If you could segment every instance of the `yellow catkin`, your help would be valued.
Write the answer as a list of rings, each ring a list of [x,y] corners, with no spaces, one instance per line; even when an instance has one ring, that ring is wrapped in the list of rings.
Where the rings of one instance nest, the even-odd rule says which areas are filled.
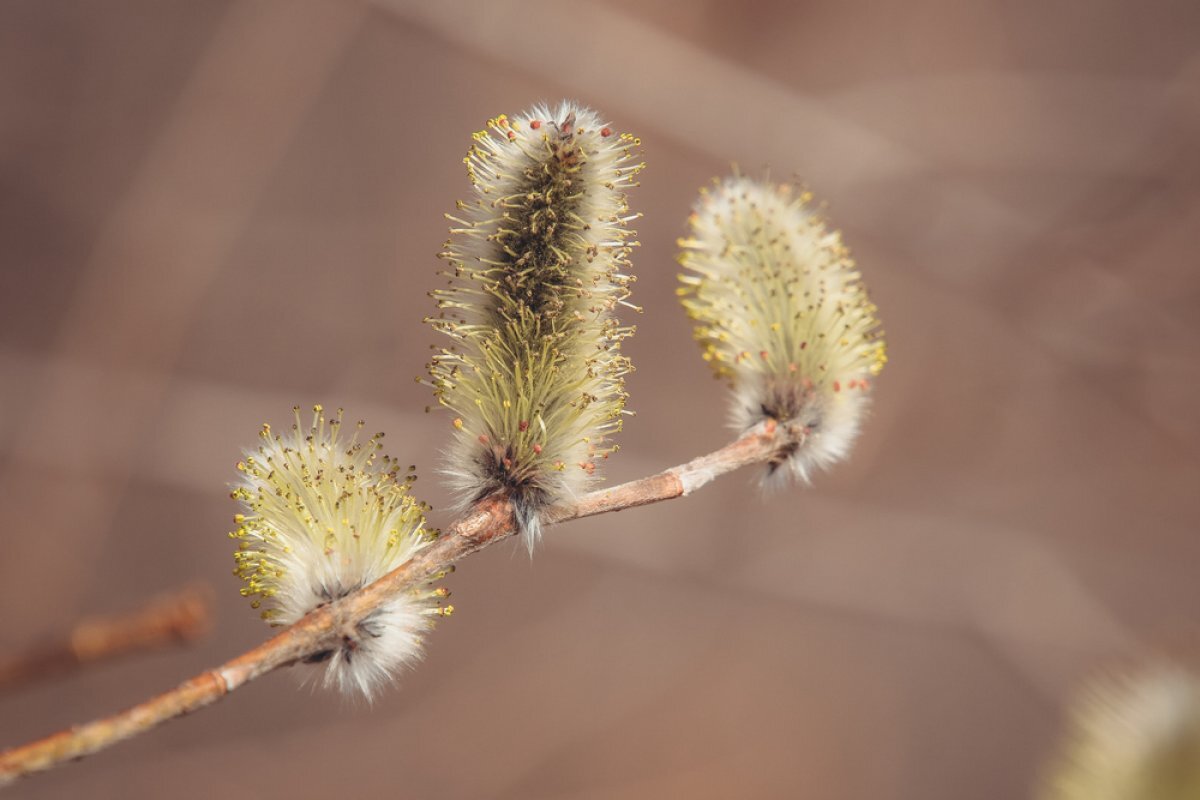
[[[1132,673],[1105,676],[1089,683],[1073,711],[1067,739],[1039,794],[1040,800],[1195,800],[1200,797],[1200,676],[1174,664],[1156,664]]]
[[[318,404],[306,426],[297,407],[292,430],[280,436],[264,424],[258,447],[236,464],[241,478],[231,493],[245,511],[234,516],[235,574],[243,580],[241,592],[273,624],[292,624],[311,611],[370,583],[407,561],[431,542],[435,534],[424,525],[427,506],[409,494],[415,474],[380,452],[382,433],[363,438],[361,421],[348,436],[343,431],[343,411],[328,420]],[[405,597],[387,602],[360,623],[359,636],[348,639],[340,650],[320,655],[328,662],[325,682],[368,697],[398,670],[420,659],[422,638],[440,612],[438,587],[422,584]]]
[[[626,396],[622,380],[631,367],[619,347],[633,329],[620,324],[615,313],[629,295],[628,257],[633,244],[626,194],[641,166],[636,157],[634,136],[616,133],[596,112],[568,101],[553,107],[538,106],[513,118],[499,116],[476,135],[466,161],[475,196],[451,215],[451,237],[441,255],[449,263],[447,288],[432,293],[440,311],[429,322],[452,341],[434,355],[428,369],[436,396],[455,416],[447,470],[464,505],[498,492],[510,498],[531,549],[538,535],[541,510],[582,490],[595,474],[597,462],[616,450],[611,437],[620,430]]]
[[[876,312],[841,236],[812,210],[812,197],[790,185],[779,185],[732,176],[703,191],[689,219],[689,235],[680,239],[680,299],[694,323],[694,334],[704,358],[716,376],[729,382],[734,390],[733,425],[741,431],[767,419],[798,423],[805,432],[803,442],[768,465],[768,479],[807,478],[813,467],[825,466],[845,457],[857,435],[874,378],[886,363],[886,349]]]

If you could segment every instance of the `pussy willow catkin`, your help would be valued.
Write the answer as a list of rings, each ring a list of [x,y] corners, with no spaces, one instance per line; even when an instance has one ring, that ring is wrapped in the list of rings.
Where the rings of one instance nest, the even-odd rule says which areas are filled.
[[[576,495],[594,477],[598,463],[618,448],[610,438],[620,430],[626,397],[622,378],[631,368],[619,345],[634,329],[620,324],[614,314],[629,294],[628,256],[634,243],[625,191],[640,170],[634,136],[614,131],[597,113],[570,101],[553,108],[539,106],[515,117],[499,116],[478,133],[465,161],[474,190],[473,200],[459,203],[443,257],[450,263],[448,287],[433,293],[440,312],[430,323],[453,341],[434,355],[428,369],[437,399],[454,413],[454,436],[447,467],[461,501],[467,504],[499,492],[510,499],[529,548],[540,536],[540,514],[547,507]]]
[[[766,419],[797,424],[802,437],[768,464],[765,480],[776,482],[792,477],[807,481],[813,467],[824,467],[847,456],[868,403],[871,380],[886,364],[885,346],[875,309],[838,231],[830,230],[812,208],[810,195],[789,185],[778,185],[732,176],[703,191],[690,218],[690,235],[680,240],[680,261],[685,269],[679,291],[685,309],[695,322],[694,335],[716,375],[729,381],[734,390],[732,416],[735,427],[742,431]]]
[[[371,583],[407,561],[432,541],[436,534],[424,526],[426,506],[409,494],[413,468],[403,473],[395,460],[380,454],[382,433],[362,440],[360,421],[348,437],[342,431],[343,411],[328,421],[321,406],[314,407],[310,425],[303,424],[298,407],[292,429],[281,436],[264,424],[259,446],[236,465],[242,476],[231,495],[244,505],[245,513],[234,516],[237,528],[231,535],[238,543],[235,573],[244,580],[243,593],[271,624],[292,624],[314,609]],[[439,605],[447,590],[425,583],[384,603],[362,620],[337,649],[313,656],[313,661],[328,661],[325,683],[369,698],[401,668],[420,660],[423,637],[437,617],[449,614],[454,607]]]
[[[1195,800],[1200,797],[1200,677],[1179,665],[1153,664],[1133,673],[1109,675],[1091,682],[1075,707],[1066,742],[1038,797],[1042,800]]]

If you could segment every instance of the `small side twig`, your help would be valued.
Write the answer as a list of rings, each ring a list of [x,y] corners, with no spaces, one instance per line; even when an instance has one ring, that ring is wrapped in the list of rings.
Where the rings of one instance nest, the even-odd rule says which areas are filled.
[[[465,557],[514,534],[516,527],[509,502],[500,496],[483,500],[448,528],[437,541],[413,559],[377,581],[341,599],[317,609],[261,645],[162,694],[109,717],[77,726],[0,753],[0,787],[23,776],[78,759],[150,730],[164,722],[213,703],[244,684],[278,668],[296,663],[313,654],[332,647],[380,604],[415,583],[425,580]],[[719,450],[653,476],[590,493],[574,503],[552,509],[548,521],[559,522],[635,507],[687,495],[722,475],[748,465],[769,460],[782,448],[794,444],[801,433],[769,420]]]
[[[0,657],[0,693],[8,692],[19,686],[68,673],[84,667],[136,652],[189,643],[207,633],[211,623],[210,593],[206,587],[195,585],[155,599],[141,609],[128,614],[89,618],[78,623],[66,636],[8,657]]]

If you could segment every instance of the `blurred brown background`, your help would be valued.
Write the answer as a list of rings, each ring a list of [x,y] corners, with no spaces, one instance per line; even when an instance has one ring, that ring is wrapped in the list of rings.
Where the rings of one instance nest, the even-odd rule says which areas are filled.
[[[141,657],[0,699],[0,744],[9,745],[125,706],[261,641],[268,633],[238,594],[227,537],[233,464],[263,420],[286,424],[293,403],[342,405],[388,435],[389,451],[422,467],[421,493],[443,509],[436,469],[450,424],[416,383],[434,337],[424,326],[448,209],[469,190],[460,158],[486,117],[567,96],[595,106],[645,143],[636,298],[646,309],[632,342],[631,419],[610,479],[640,477],[725,441],[723,389],[708,378],[674,296],[674,243],[698,186],[730,166],[804,179],[824,201],[861,263],[888,329],[892,360],[878,385],[876,410],[852,460],[805,489],[763,501],[740,473],[687,500],[575,523],[552,532],[532,563],[507,545],[468,560],[450,582],[458,613],[432,637],[426,663],[369,710],[273,674],[205,712],[11,790],[18,797],[759,798],[1014,799],[1029,796],[1075,681],[1102,664],[1194,640],[1199,599],[1200,433],[1194,393],[1200,381],[1200,6],[1193,2],[842,2],[291,2],[5,2],[0,14],[0,649],[13,652],[89,613],[125,610],[193,578],[212,581],[218,601],[216,634],[192,650]]]

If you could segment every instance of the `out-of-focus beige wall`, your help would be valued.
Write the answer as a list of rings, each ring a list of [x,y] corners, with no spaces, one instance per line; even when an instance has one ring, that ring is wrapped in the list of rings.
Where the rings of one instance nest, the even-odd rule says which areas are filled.
[[[764,499],[738,474],[686,500],[571,524],[549,534],[534,560],[504,545],[465,561],[450,582],[458,612],[433,635],[425,663],[371,709],[345,703],[282,673],[252,684],[212,709],[16,788],[12,796],[34,798],[390,797],[505,798],[771,797],[981,800],[1027,797],[1059,729],[1061,709],[1078,679],[1102,665],[1193,642],[1200,599],[1200,423],[1195,412],[1200,365],[1200,5],[1183,2],[664,2],[52,2],[8,0],[0,8],[0,645],[13,652],[92,612],[121,611],[188,580],[211,581],[218,599],[215,635],[195,648],[116,663],[0,699],[0,746],[119,709],[261,641],[267,632],[237,593],[227,532],[233,464],[262,421],[285,422],[294,403],[340,405],[388,434],[389,452],[417,465],[437,524],[450,520],[436,471],[450,424],[416,382],[435,337],[425,326],[449,209],[469,191],[461,156],[485,118],[565,96],[590,104],[643,139],[647,169],[631,201],[640,219],[631,408],[611,480],[634,478],[716,447],[725,440],[723,388],[708,377],[674,297],[674,245],[698,186],[731,167],[807,182],[856,254],[886,324],[892,357],[855,456],[805,489]]]

